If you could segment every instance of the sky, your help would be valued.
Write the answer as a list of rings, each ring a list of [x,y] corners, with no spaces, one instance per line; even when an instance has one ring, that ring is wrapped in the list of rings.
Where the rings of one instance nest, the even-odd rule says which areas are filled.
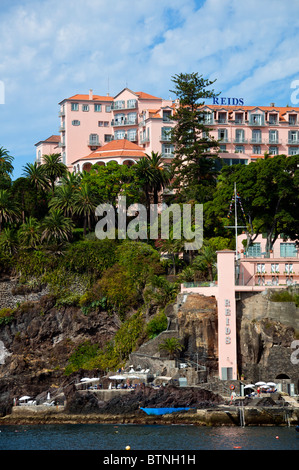
[[[212,88],[223,97],[243,98],[244,104],[256,106],[268,105],[273,102],[278,106],[299,106],[299,0],[263,0],[39,0],[0,0],[0,147],[4,147],[14,158],[14,180],[22,175],[24,165],[35,161],[35,143],[59,132],[58,103],[64,99],[78,93],[87,94],[91,88],[95,94],[116,96],[125,86],[134,91],[142,91],[165,99],[174,98],[172,77],[177,74],[195,72],[210,80],[216,80]]]

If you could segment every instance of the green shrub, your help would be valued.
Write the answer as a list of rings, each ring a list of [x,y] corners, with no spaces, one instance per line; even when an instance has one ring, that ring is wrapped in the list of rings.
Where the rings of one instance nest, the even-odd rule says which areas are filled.
[[[67,366],[65,370],[65,374],[68,375],[80,369],[89,369],[88,365],[89,361],[97,356],[99,348],[97,344],[91,344],[88,340],[79,346],[70,357]]]
[[[147,336],[151,339],[167,329],[167,322],[168,324],[167,318],[164,312],[160,312],[151,319],[148,323],[146,327],[146,332]]]
[[[295,296],[292,294],[287,290],[281,290],[283,291],[278,291],[272,292],[270,297],[270,301],[275,302],[295,302]]]
[[[14,317],[14,310],[10,308],[2,308],[0,311],[0,325],[6,325],[12,321]]]

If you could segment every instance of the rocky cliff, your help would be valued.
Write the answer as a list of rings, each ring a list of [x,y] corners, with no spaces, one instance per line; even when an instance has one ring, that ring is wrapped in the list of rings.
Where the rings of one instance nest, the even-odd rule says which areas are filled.
[[[64,375],[64,369],[70,355],[78,345],[85,341],[96,343],[101,347],[114,336],[120,325],[119,319],[104,312],[91,312],[85,316],[78,307],[56,307],[54,298],[49,295],[44,295],[39,300],[23,302],[15,311],[13,319],[7,324],[0,324],[0,403],[11,403],[14,396],[29,395],[36,397],[49,391],[61,390],[69,384],[72,379]],[[266,298],[262,298],[263,307],[258,308],[259,298],[250,297],[238,300],[237,320],[238,324],[238,371],[251,381],[270,380],[282,376],[298,385],[298,366],[290,361],[292,352],[291,345],[296,338],[296,331],[289,323],[285,323],[285,315],[279,321],[277,306],[272,316]],[[199,362],[206,371],[205,379],[210,380],[217,376],[218,368],[217,307],[215,299],[192,294],[186,295],[180,294],[175,304],[167,309],[178,336],[184,346],[183,357]],[[267,317],[260,315],[260,308],[266,307]],[[12,295],[6,296],[12,303]],[[256,302],[254,310],[251,303]]]

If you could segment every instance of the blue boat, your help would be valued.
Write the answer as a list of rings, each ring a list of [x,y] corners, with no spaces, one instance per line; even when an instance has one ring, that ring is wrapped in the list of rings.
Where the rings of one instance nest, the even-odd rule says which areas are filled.
[[[180,407],[176,408],[140,408],[148,415],[161,415],[173,413],[175,412],[186,411],[190,410],[190,408]]]

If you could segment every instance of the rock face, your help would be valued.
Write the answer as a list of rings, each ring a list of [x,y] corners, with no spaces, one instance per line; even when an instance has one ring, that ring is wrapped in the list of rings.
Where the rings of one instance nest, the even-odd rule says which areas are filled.
[[[39,302],[29,302],[21,305],[14,314],[14,318],[9,324],[0,326],[0,343],[6,352],[6,357],[0,367],[0,395],[9,390],[11,395],[19,397],[23,394],[35,396],[50,387],[58,387],[66,381],[63,371],[70,355],[78,345],[85,341],[96,343],[101,347],[114,336],[119,327],[119,320],[103,312],[90,312],[88,316],[84,315],[79,308],[69,307],[55,308],[55,298],[45,295]]]
[[[264,294],[245,295],[237,303],[237,326],[238,372],[255,383],[260,380],[272,381],[277,378],[283,378],[288,383],[294,383],[297,390],[299,384],[298,363],[294,364],[291,359],[293,351],[292,345],[296,338],[296,331],[294,326],[298,324],[299,309],[292,305],[270,301],[268,297]],[[194,294],[179,294],[178,299],[178,323],[179,333],[188,353],[198,354],[199,363],[207,366],[211,377],[217,370],[218,351],[217,316],[217,307],[215,298]]]
[[[177,318],[179,335],[185,348],[185,353],[193,358],[193,360],[198,360],[200,364],[208,368],[210,372],[217,371],[218,365],[218,337],[217,330],[218,326],[217,311],[217,304],[214,297],[206,297],[195,294],[190,294],[186,296],[180,294],[178,297],[178,307]]]
[[[218,395],[206,390],[190,388],[179,388],[169,385],[158,390],[148,387],[142,387],[124,396],[116,396],[106,403],[102,402],[98,402],[96,396],[91,393],[84,395],[74,391],[74,393],[68,396],[68,401],[65,412],[72,414],[105,413],[103,414],[121,415],[139,410],[142,407],[152,407],[156,408],[175,407],[205,408],[224,403],[223,399]]]

